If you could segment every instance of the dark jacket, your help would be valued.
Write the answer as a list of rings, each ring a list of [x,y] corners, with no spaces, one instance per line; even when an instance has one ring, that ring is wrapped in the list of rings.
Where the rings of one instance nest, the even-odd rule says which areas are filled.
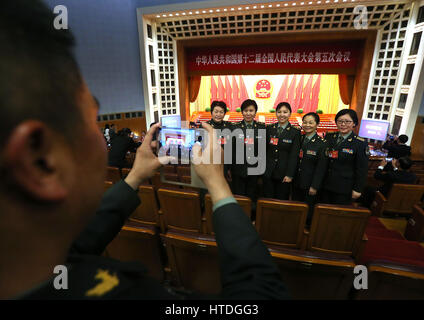
[[[67,264],[69,277],[68,290],[56,290],[53,285],[53,278],[20,297],[24,299],[151,299],[161,300],[181,298],[164,288],[159,282],[147,276],[146,270],[141,264],[132,262],[123,262],[99,256],[118,233],[125,221],[136,208],[140,202],[137,193],[127,185],[123,180],[108,189],[104,196],[98,212],[86,228],[73,244]],[[238,204],[230,203],[218,208],[213,214],[213,223],[219,250],[222,287],[221,298],[230,299],[281,299],[288,298],[288,293],[281,279],[279,270],[266,247],[260,239],[249,219]],[[86,295],[100,283],[99,272],[103,272],[113,283],[104,290],[99,290],[97,295]],[[194,293],[192,298],[196,298]]]
[[[394,142],[387,141],[384,143],[382,148],[388,150],[388,157],[398,159],[402,157],[407,156],[409,157],[411,154],[411,147],[406,145],[398,144]]]
[[[265,175],[267,178],[282,179],[286,176],[294,178],[296,171],[297,164],[300,147],[300,130],[289,123],[285,129],[278,136],[278,123],[276,123],[271,125],[267,126],[266,131],[267,154],[266,155],[266,170]]]
[[[334,133],[327,133],[325,139],[328,145],[327,147],[326,154],[329,159],[327,175],[324,181],[323,189],[336,193],[343,194],[351,194],[353,190],[361,193],[366,183],[368,168],[368,157],[369,155],[367,142],[362,138],[359,137],[352,132],[344,141],[337,145],[337,139],[340,133],[336,132]]]
[[[391,189],[392,185],[396,183],[401,184],[412,184],[416,183],[417,177],[415,174],[409,171],[401,170],[390,171],[384,174],[382,169],[377,169],[373,177],[378,180],[385,182],[378,190],[386,197]]]
[[[294,183],[296,187],[307,190],[311,187],[317,190],[321,189],[322,183],[327,169],[328,161],[328,157],[324,154],[327,147],[326,141],[316,134],[308,141],[304,143],[305,135],[302,136],[301,141],[301,148],[299,153],[297,173],[294,180]]]
[[[250,137],[247,137],[246,133],[247,128],[245,122],[241,121],[242,122],[234,123],[232,125],[232,130],[233,134],[232,143],[232,164],[231,169],[232,175],[236,175],[244,178],[248,176],[248,167],[257,167],[260,160],[261,161],[265,161],[264,156],[258,152],[258,148],[259,140],[263,139],[265,139],[266,134],[265,131],[266,127],[265,124],[253,121],[253,130],[254,136]],[[241,163],[237,163],[237,156],[236,158],[237,150],[237,144],[244,144],[244,151],[240,160]],[[250,159],[251,157],[247,154],[251,154],[257,157],[258,162],[254,164],[249,164]],[[237,134],[236,131],[240,132],[241,129],[241,134]],[[265,143],[264,140],[260,143]]]
[[[124,135],[116,135],[112,141],[111,139],[111,148],[109,152],[108,159],[108,165],[116,167],[127,167],[128,165],[125,159],[127,152],[135,152],[140,144],[135,142],[133,139],[128,136]]]

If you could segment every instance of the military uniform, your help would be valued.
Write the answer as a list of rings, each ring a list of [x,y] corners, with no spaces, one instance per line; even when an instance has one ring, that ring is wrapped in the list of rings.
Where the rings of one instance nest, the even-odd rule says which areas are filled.
[[[301,146],[298,159],[297,172],[294,179],[294,185],[293,200],[306,202],[309,206],[309,210],[307,222],[309,225],[312,218],[313,209],[318,195],[309,195],[309,189],[311,187],[318,191],[320,189],[327,170],[328,159],[325,153],[327,145],[326,141],[316,134],[309,139],[304,134],[301,138]]]
[[[232,152],[232,163],[231,170],[233,194],[248,196],[254,202],[256,199],[256,191],[258,175],[248,175],[248,167],[257,167],[260,161],[265,161],[262,155],[258,154],[258,143],[259,139],[265,139],[265,132],[261,133],[260,130],[265,131],[266,127],[265,124],[253,121],[250,128],[248,128],[247,122],[243,121],[237,123],[233,123],[232,127],[233,133]],[[237,144],[244,144],[244,151],[239,163],[237,163]],[[252,157],[248,154],[252,154],[257,158],[258,162],[252,165],[247,162]],[[248,129],[254,129],[254,136],[247,136],[246,132]],[[242,130],[243,134],[233,132],[238,129]]]
[[[366,183],[368,168],[368,144],[363,138],[359,137],[352,132],[346,139],[341,140],[341,134],[337,133],[329,133],[326,135],[327,145],[326,154],[329,159],[327,176],[326,176],[323,187],[323,201],[327,203],[347,205],[351,204],[352,200],[352,190],[361,193]]]
[[[296,171],[297,161],[300,145],[300,129],[292,126],[289,122],[285,129],[279,128],[277,123],[267,126],[267,135],[266,139],[267,143],[266,166],[266,170],[264,176],[264,196],[268,198],[274,198],[283,200],[287,200],[289,198],[290,190],[290,183],[284,183],[282,182],[285,176],[294,178]]]

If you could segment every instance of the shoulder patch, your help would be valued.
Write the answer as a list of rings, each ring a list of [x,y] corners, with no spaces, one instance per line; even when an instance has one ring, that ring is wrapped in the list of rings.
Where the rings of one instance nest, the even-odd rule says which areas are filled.
[[[364,142],[365,140],[365,139],[358,136],[355,136],[356,139]]]

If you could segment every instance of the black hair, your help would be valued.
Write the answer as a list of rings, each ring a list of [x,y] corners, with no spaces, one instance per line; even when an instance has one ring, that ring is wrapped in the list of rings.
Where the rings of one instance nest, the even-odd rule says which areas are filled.
[[[53,25],[55,17],[52,11],[40,0],[0,1],[0,40],[1,44],[0,57],[0,118],[5,120],[0,127],[0,147],[4,145],[13,128],[27,119],[33,119],[41,121],[55,131],[63,135],[71,143],[75,142],[75,127],[79,128],[83,122],[81,113],[77,105],[78,94],[82,88],[82,79],[72,51],[74,44],[74,38],[69,30],[56,30]]]
[[[356,126],[358,125],[358,117],[356,112],[352,109],[342,109],[336,114],[335,118],[335,122],[337,122],[338,118],[344,115],[348,114],[351,118]]]
[[[403,134],[404,135],[400,135],[398,138],[398,141],[402,143],[406,143],[408,140],[409,139],[408,136]]]
[[[402,157],[398,159],[399,165],[401,169],[406,170],[410,169],[413,163],[411,159],[408,157]]]
[[[302,117],[302,121],[303,119],[304,121],[305,117],[310,116],[314,117],[316,123],[319,124],[320,122],[320,118],[318,114],[314,112],[310,112],[306,114]]]
[[[110,128],[109,124],[106,124],[105,127],[105,129],[109,129]]]
[[[292,110],[290,104],[287,102],[282,102],[278,104],[276,108],[276,112],[278,112],[280,108],[285,107],[290,111],[291,114],[292,112]]]
[[[253,105],[255,108],[255,112],[257,112],[258,108],[256,101],[255,101],[251,99],[248,99],[244,101],[241,105],[241,111],[243,112],[244,109],[248,107]]]
[[[121,129],[118,133],[118,135],[123,136],[127,136],[131,134],[131,130],[128,128],[125,128]]]
[[[212,113],[215,107],[220,107],[224,109],[224,115],[227,111],[227,106],[225,102],[221,101],[216,101],[216,100],[212,102],[211,107],[211,113]]]

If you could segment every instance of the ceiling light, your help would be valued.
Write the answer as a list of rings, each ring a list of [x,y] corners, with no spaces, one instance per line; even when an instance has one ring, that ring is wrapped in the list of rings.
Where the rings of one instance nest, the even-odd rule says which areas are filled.
[[[269,5],[268,6],[268,7],[272,7],[272,4],[271,4]]]
[[[206,13],[207,12],[203,10],[202,13]]]
[[[231,7],[231,11],[234,11],[236,9],[232,8]]]
[[[224,9],[225,13],[227,10],[225,7]]]
[[[300,5],[304,5],[304,2],[301,2]]]
[[[168,16],[164,14],[164,15],[161,16],[166,17]]]
[[[337,1],[339,0],[334,0],[335,3],[339,2]]]
[[[296,6],[296,3],[291,4],[294,6]]]
[[[285,6],[288,6],[287,2],[286,4],[285,2]]]
[[[172,15],[174,14],[169,14],[170,17],[174,16]]]
[[[280,7],[280,4],[275,5],[278,7]]]
[[[220,9],[217,9],[216,12],[220,12]]]
[[[257,7],[258,6],[253,6],[253,9],[256,9]]]
[[[239,6],[238,10],[242,10],[241,6],[240,8]]]
[[[186,15],[185,11],[184,13],[183,11],[182,15]]]
[[[179,13],[174,14],[177,16],[179,16]]]
[[[261,4],[261,8],[264,8],[266,6],[262,5]]]
[[[160,15],[155,16],[158,18],[160,18]]]
[[[189,12],[190,15],[194,13],[190,12]]]
[[[199,11],[194,12],[197,14],[199,14]]]

